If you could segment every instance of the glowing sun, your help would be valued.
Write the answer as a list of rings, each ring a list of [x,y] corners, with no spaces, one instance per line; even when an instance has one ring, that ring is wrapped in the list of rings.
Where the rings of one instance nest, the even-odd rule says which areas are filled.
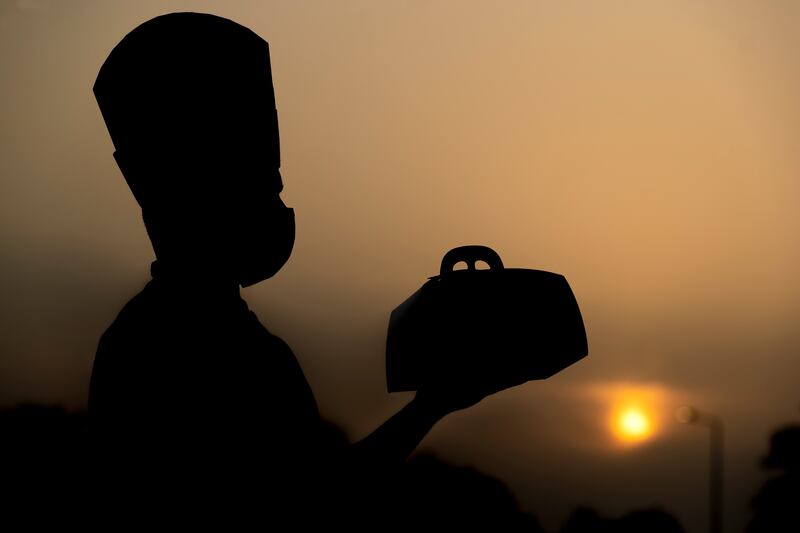
[[[639,407],[626,407],[618,412],[614,418],[613,423],[614,432],[621,441],[633,443],[647,439],[653,433],[653,425],[650,417],[645,410]]]

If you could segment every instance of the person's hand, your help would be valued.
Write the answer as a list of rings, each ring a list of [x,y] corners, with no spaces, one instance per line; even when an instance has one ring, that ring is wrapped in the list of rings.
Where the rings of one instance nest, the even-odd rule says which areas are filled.
[[[453,370],[453,375],[442,375],[432,376],[427,379],[417,392],[414,401],[427,412],[439,417],[442,417],[452,412],[472,407],[489,395],[519,384],[519,381],[510,381],[506,377],[494,375],[490,372],[464,366]]]
[[[471,383],[431,383],[424,386],[417,391],[414,401],[427,412],[436,417],[442,417],[452,412],[472,407],[494,391],[489,390]]]

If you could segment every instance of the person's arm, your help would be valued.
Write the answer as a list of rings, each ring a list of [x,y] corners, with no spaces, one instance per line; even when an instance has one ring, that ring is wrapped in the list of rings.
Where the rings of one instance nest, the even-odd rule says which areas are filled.
[[[446,414],[436,412],[415,398],[369,435],[351,446],[351,451],[352,460],[366,466],[371,465],[393,466],[405,460],[432,428]]]
[[[491,392],[474,387],[456,389],[451,386],[444,389],[439,387],[419,391],[409,403],[369,435],[351,446],[351,459],[365,467],[391,467],[399,465],[406,459],[438,421],[451,412],[469,407],[477,403]]]

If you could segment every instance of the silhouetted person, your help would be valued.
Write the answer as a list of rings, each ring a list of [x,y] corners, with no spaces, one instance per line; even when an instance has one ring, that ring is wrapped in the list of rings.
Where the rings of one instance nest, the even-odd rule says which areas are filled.
[[[786,533],[800,531],[800,424],[781,428],[773,433],[770,440],[770,451],[761,464],[763,469],[777,473],[767,481],[752,500],[751,505],[754,515],[747,527],[747,533]]]
[[[194,512],[213,512],[215,502],[225,500],[226,509],[290,513],[292,509],[331,499],[341,479],[358,466],[377,477],[403,461],[441,416],[473,404],[492,391],[444,383],[419,392],[408,405],[367,438],[337,455],[327,445],[314,396],[290,347],[264,327],[242,299],[238,290],[271,277],[288,261],[294,242],[294,213],[282,203],[278,125],[267,43],[252,31],[229,20],[207,14],[177,13],[156,17],[133,30],[113,50],[98,73],[94,91],[115,148],[114,157],[139,205],[156,257],[151,269],[152,280],[125,306],[100,340],[90,383],[89,414],[97,435],[99,485],[123,487],[130,496],[120,503],[132,516],[143,509],[174,509],[181,502]],[[132,488],[147,483],[147,491]]]

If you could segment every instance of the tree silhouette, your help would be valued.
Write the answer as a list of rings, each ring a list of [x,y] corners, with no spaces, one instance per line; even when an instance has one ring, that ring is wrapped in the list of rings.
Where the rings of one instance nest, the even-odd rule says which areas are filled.
[[[574,510],[560,530],[561,533],[683,533],[684,529],[676,518],[663,509],[655,507],[631,511],[619,518],[615,519],[601,516],[595,509],[582,505]]]

